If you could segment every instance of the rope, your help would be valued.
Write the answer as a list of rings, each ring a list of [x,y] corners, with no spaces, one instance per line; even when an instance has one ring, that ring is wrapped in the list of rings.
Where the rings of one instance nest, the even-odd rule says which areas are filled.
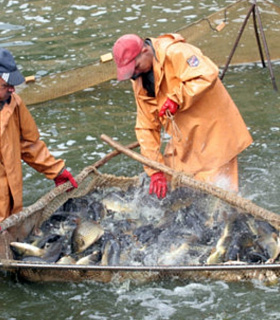
[[[171,134],[172,138],[170,144],[171,144],[172,152],[172,168],[176,169],[175,168],[175,153],[174,155],[175,149],[173,139],[176,138],[178,142],[180,142],[182,138],[182,134],[180,130],[175,121],[174,116],[170,111],[171,110],[166,110],[166,114],[165,112],[167,119],[166,126],[163,126],[165,132],[167,133],[167,127],[170,120],[171,124]]]
[[[180,130],[175,121],[174,116],[168,109],[166,112],[167,120],[168,118],[171,122],[172,126],[172,134],[174,131],[174,135],[177,139],[179,143],[180,142],[182,138],[182,134]],[[173,137],[173,134],[172,135]]]

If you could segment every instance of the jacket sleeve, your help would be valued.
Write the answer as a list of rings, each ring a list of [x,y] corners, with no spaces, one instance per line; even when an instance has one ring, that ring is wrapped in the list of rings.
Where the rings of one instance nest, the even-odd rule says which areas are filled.
[[[18,96],[19,102],[19,113],[20,131],[21,159],[37,171],[44,174],[49,179],[54,179],[59,173],[65,165],[64,161],[61,159],[55,159],[50,153],[46,145],[40,138],[39,134],[38,129],[34,120],[26,106]]]
[[[160,138],[161,130],[161,126],[160,122],[158,118],[158,113],[151,103],[147,101],[140,99],[136,96],[137,112],[137,116],[135,130],[136,136],[141,148],[141,154],[151,160],[153,160],[164,164],[164,160],[162,155],[160,151],[161,143],[161,136]],[[158,171],[144,165],[145,172],[150,176]]]
[[[177,102],[181,110],[187,109],[191,106],[210,88],[214,85],[217,80],[219,72],[218,67],[207,57],[203,55],[200,49],[185,43],[175,43],[167,49],[165,68],[166,83],[170,87],[167,88],[168,96],[171,100]]]

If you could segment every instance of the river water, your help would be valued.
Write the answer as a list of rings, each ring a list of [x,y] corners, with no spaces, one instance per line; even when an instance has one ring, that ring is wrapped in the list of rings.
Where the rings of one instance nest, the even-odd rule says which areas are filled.
[[[279,298],[280,285],[266,286],[258,281],[231,283],[220,281],[183,281],[173,280],[139,285],[128,282],[122,284],[70,283],[18,283],[5,278],[0,280],[0,319],[23,320],[34,317],[42,319],[228,319],[280,319]],[[9,48],[13,53],[24,75],[43,76],[89,64],[92,60],[109,51],[117,37],[130,31],[145,36],[155,36],[161,33],[173,31],[217,11],[233,1],[210,0],[200,1],[183,0],[173,1],[115,1],[65,1],[29,1],[24,3],[14,0],[0,0],[1,5],[0,32],[0,45]],[[130,83],[113,80],[77,93],[30,107],[42,137],[53,154],[66,160],[67,165],[75,176],[85,167],[97,161],[112,149],[99,138],[102,132],[125,144],[135,141],[134,127],[136,114],[135,105]],[[240,155],[240,192],[242,196],[273,212],[280,213],[279,188],[280,182],[279,165],[279,133],[280,129],[279,114],[280,96],[273,90],[268,70],[257,63],[230,67],[224,79],[224,83],[238,106],[255,142]],[[53,182],[46,179],[24,164],[24,206],[30,205],[53,187]],[[140,174],[143,166],[121,154],[102,167],[101,172],[129,176]],[[273,63],[273,69],[279,86],[280,61]]]

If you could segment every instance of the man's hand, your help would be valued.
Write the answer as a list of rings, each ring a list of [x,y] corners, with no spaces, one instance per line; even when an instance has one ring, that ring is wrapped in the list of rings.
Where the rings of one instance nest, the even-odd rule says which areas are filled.
[[[61,174],[58,175],[54,180],[56,186],[58,186],[67,182],[68,181],[70,181],[73,187],[76,188],[78,187],[78,185],[76,181],[72,175],[68,170],[64,169]],[[70,188],[69,190],[71,190]]]
[[[160,117],[164,117],[162,116],[166,115],[166,111],[169,110],[169,111],[173,116],[177,111],[178,107],[177,103],[176,103],[170,99],[168,97],[166,101],[163,105],[160,110],[159,115]]]
[[[149,194],[155,193],[159,199],[161,198],[165,198],[167,191],[167,181],[163,172],[156,172],[158,173],[154,173],[151,177],[150,187],[149,190]]]

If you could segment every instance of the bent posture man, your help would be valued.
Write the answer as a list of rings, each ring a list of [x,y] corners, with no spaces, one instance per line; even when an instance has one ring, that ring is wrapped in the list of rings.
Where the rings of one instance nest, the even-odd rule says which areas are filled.
[[[54,179],[55,184],[59,185],[68,181],[72,183],[73,187],[77,187],[77,183],[74,179],[70,172],[66,170],[64,161],[60,159],[57,160],[51,155],[44,142],[40,139],[38,130],[34,120],[22,100],[15,92],[15,86],[25,82],[24,78],[18,69],[11,53],[7,49],[0,48],[0,223],[10,215],[19,212],[22,208],[22,172],[21,159],[29,165],[39,172],[44,173],[47,178]]]
[[[168,34],[155,38],[149,38],[144,40],[135,34],[128,34],[119,38],[114,44],[113,53],[117,69],[118,80],[131,79],[137,105],[136,135],[140,145],[142,154],[148,158],[167,165],[177,170],[193,175],[195,179],[215,184],[230,190],[238,191],[238,170],[237,155],[251,144],[252,139],[237,108],[218,76],[218,67],[197,48],[185,42],[182,36],[178,34]],[[167,190],[166,178],[164,174],[148,167],[144,167],[146,172],[151,178],[150,193],[156,193],[158,197],[165,197]],[[160,153],[161,143],[161,132],[162,126],[171,138],[165,149],[164,155]]]

